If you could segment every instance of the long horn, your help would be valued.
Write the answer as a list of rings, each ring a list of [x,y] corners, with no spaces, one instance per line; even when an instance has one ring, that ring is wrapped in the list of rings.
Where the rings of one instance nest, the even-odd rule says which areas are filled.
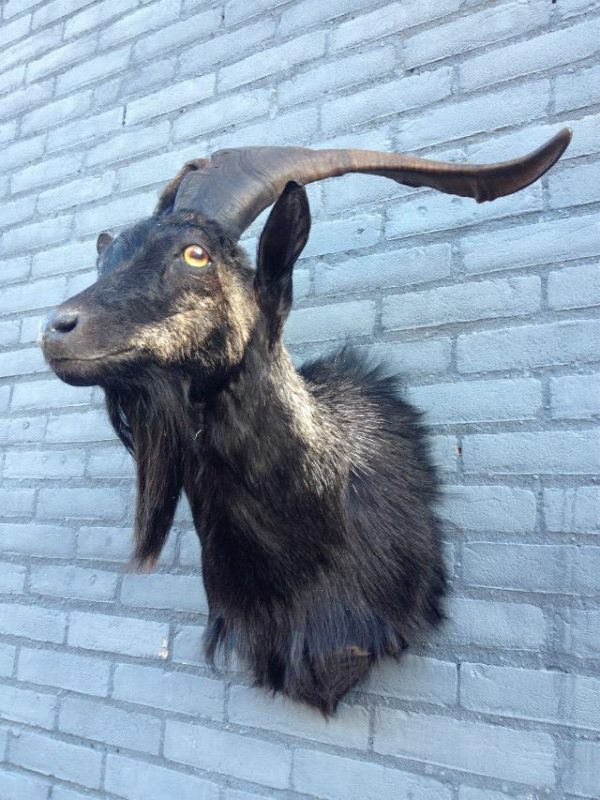
[[[427,186],[446,193],[475,198],[478,202],[489,201],[525,188],[539,178],[559,159],[571,140],[572,131],[565,127],[539,149],[522,158],[497,164],[467,165],[435,161],[407,155],[348,149],[315,150],[293,147],[251,147],[218,151],[209,159],[196,161],[185,167],[169,186],[170,201],[175,191],[174,209],[194,209],[218,223],[236,240],[261,212],[278,198],[287,182],[291,179],[304,184],[352,172],[380,175],[409,186]]]

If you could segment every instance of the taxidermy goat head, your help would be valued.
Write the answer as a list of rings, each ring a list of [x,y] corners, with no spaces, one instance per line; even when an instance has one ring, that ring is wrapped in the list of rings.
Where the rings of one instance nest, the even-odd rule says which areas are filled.
[[[331,713],[345,693],[359,682],[382,655],[399,655],[419,629],[440,622],[445,581],[439,531],[435,516],[436,480],[418,413],[400,398],[397,381],[349,347],[295,370],[282,343],[282,330],[292,303],[292,271],[309,237],[310,212],[303,184],[351,172],[367,173],[484,201],[515,192],[539,178],[563,154],[571,134],[564,130],[539,150],[520,160],[495,165],[465,166],[370,151],[262,147],[227,150],[188,164],[164,190],[154,215],[113,238],[105,233],[98,238],[98,282],[49,313],[41,340],[47,362],[61,379],[74,385],[102,385],[112,425],[138,465],[134,562],[151,568],[162,551],[182,490],[188,497],[202,548],[203,573],[210,611],[205,645],[208,655],[235,650],[249,664],[257,683]],[[252,269],[237,240],[261,211],[274,203],[258,245],[256,270]]]

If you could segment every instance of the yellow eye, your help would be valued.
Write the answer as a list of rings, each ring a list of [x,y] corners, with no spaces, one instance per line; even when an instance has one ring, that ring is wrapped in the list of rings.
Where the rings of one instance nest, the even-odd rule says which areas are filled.
[[[190,266],[200,268],[208,266],[210,263],[210,258],[207,252],[199,245],[189,245],[183,252],[183,260]]]

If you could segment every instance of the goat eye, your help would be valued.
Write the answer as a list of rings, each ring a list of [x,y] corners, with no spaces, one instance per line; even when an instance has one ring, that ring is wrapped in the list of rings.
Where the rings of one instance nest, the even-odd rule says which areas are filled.
[[[190,266],[200,268],[208,266],[210,263],[210,258],[207,252],[199,245],[189,245],[183,252],[183,260]]]

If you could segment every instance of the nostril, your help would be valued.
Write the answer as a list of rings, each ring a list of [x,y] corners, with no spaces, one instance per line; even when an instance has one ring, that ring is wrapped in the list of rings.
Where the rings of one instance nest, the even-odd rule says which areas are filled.
[[[47,330],[62,333],[67,333],[73,330],[76,326],[78,322],[78,312],[75,310],[58,310],[50,313],[46,326]]]

